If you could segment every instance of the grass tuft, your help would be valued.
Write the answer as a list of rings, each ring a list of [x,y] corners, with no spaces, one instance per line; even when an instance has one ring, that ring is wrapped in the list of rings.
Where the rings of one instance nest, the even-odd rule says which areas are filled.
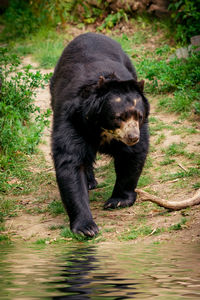
[[[66,227],[62,229],[60,234],[61,236],[61,237],[69,239],[76,240],[81,242],[90,240],[93,238],[87,237],[79,234],[75,234],[69,229],[71,228]]]
[[[64,214],[65,212],[65,210],[61,201],[54,200],[50,203],[49,203],[48,207],[48,211],[53,215],[55,216],[60,214]]]
[[[170,226],[168,229],[169,231],[173,231],[182,230],[187,221],[187,218],[183,217],[180,222]]]

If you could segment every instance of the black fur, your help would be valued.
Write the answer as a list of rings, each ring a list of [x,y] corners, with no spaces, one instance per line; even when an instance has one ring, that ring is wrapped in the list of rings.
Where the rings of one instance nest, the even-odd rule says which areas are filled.
[[[76,233],[81,233],[87,236],[93,236],[98,233],[98,228],[94,221],[89,207],[88,190],[96,187],[96,182],[93,171],[93,165],[97,151],[113,155],[117,178],[111,198],[105,203],[104,208],[112,208],[130,206],[136,201],[136,194],[135,189],[145,161],[148,149],[148,123],[149,105],[141,89],[143,82],[138,83],[136,72],[129,58],[123,51],[118,43],[107,37],[99,34],[88,33],[79,36],[72,41],[64,50],[55,69],[50,86],[52,99],[53,117],[52,148],[57,180],[63,203],[69,215],[71,230]],[[102,142],[102,129],[112,130],[119,127],[122,121],[128,118],[132,113],[136,118],[140,118],[140,141],[132,146],[128,146],[124,143],[114,139],[109,142]],[[134,97],[139,99],[134,110],[128,111]],[[113,101],[113,97],[119,97],[123,100],[118,103]],[[121,116],[116,120],[116,114]]]

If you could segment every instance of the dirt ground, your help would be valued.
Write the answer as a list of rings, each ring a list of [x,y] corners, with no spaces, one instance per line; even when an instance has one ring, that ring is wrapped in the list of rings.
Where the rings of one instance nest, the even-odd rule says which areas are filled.
[[[101,232],[100,236],[102,241],[112,241],[117,240],[126,233],[127,237],[131,231],[131,226],[135,228],[137,227],[137,231],[144,225],[152,228],[152,232],[144,235],[138,235],[138,237],[129,241],[136,243],[141,241],[149,243],[172,240],[179,242],[200,241],[200,205],[181,211],[170,212],[164,208],[160,208],[149,202],[144,204],[140,198],[133,207],[111,211],[103,211],[103,203],[91,202],[92,211],[95,221],[99,226]],[[41,208],[51,202],[53,198],[59,199],[59,193],[56,184],[49,188],[49,198],[38,204],[34,195],[21,195],[20,202],[27,209],[18,211],[17,216],[8,219],[6,222],[7,233],[9,233],[12,240],[16,240],[35,241],[39,239],[49,239],[53,241],[60,238],[60,229],[53,230],[49,229],[53,226],[57,228],[61,226],[67,226],[66,216],[62,214],[55,217],[48,212],[31,214],[27,213],[28,209],[38,205]],[[172,181],[166,181],[154,180],[148,187],[153,192],[163,198],[170,200],[181,200],[190,197],[194,194],[194,190],[192,191],[191,186],[196,182],[192,179],[185,180],[191,180],[191,184],[178,186],[179,179]],[[184,136],[174,134],[172,129],[165,128],[162,132],[166,137],[156,149],[156,150],[151,152],[151,158],[153,162],[158,164],[163,157],[162,152],[157,150],[159,148],[167,148],[171,143],[185,142],[187,151],[199,153],[200,127],[198,129],[198,134],[193,135],[191,140],[190,134]],[[40,148],[44,154],[47,166],[47,172],[54,173],[53,165],[51,157],[50,142],[51,127],[45,130],[42,143],[40,144]],[[156,99],[150,99],[151,105],[151,115],[168,125],[173,126],[178,119],[178,115],[161,112],[156,111]],[[36,103],[42,109],[47,109],[50,105],[50,97],[49,88],[47,85],[44,89],[38,89],[37,94]],[[165,230],[156,235],[155,233],[158,228],[168,228],[173,225],[179,223],[182,217],[187,217],[187,222],[181,226],[181,230]],[[30,64],[36,68],[38,64],[34,63],[29,55],[23,59],[23,65]],[[111,158],[105,157],[97,161],[96,167],[108,164]],[[191,127],[192,122],[183,119],[180,126]],[[181,157],[180,164],[187,168],[189,163]],[[151,138],[151,144],[154,144],[157,137],[153,135]],[[52,72],[54,70],[40,70],[44,73]],[[151,175],[155,176],[156,170],[154,169]],[[99,182],[103,179],[97,178]],[[158,171],[162,173],[162,168]]]

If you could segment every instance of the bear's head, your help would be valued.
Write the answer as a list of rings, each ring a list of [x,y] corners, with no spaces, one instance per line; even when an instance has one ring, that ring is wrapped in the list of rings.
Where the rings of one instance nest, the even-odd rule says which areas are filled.
[[[132,80],[130,81],[119,82],[114,82],[107,83],[107,91],[104,95],[104,99],[100,115],[100,121],[102,130],[101,135],[101,143],[109,142],[114,139],[122,142],[129,146],[131,146],[139,142],[140,134],[140,129],[142,125],[146,120],[149,112],[149,107],[147,99],[144,97],[143,92],[144,81],[138,82]],[[104,85],[104,90],[106,88]]]
[[[87,87],[84,91],[86,100],[84,103],[84,113],[86,118],[90,124],[90,126],[95,126],[96,123],[101,130],[101,144],[108,143],[112,140],[117,140],[131,146],[139,142],[140,134],[140,129],[142,125],[147,119],[149,112],[149,106],[148,101],[143,94],[144,81],[137,82],[136,80],[121,81],[117,79],[110,78],[106,80],[103,76],[101,76],[97,85]]]

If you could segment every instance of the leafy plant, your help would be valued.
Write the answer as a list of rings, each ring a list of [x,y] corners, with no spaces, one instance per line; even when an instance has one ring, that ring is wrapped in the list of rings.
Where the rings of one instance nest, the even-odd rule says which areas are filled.
[[[26,35],[31,33],[38,29],[40,24],[39,20],[36,15],[34,15],[33,11],[32,11],[28,1],[22,0],[14,0],[9,2],[9,6],[4,15],[4,20],[5,26],[3,32],[5,37],[7,38],[20,37],[25,37]]]
[[[105,28],[107,29],[112,28],[117,24],[123,20],[127,22],[128,22],[128,17],[124,10],[122,9],[121,9],[116,13],[112,14],[108,14],[108,15],[105,19],[102,25],[97,28],[97,29],[101,31]]]
[[[35,73],[31,72],[31,66],[30,65],[20,69],[20,60],[14,55],[9,55],[7,49],[1,47],[0,54],[0,58],[1,72],[0,76],[1,82],[0,107],[0,163],[1,167],[0,177],[5,179],[8,175],[11,175],[13,169],[18,161],[22,160],[23,156],[34,152],[38,143],[39,143],[43,129],[49,123],[48,118],[50,114],[50,110],[49,109],[42,113],[40,111],[39,107],[35,106],[34,101],[35,92],[36,88],[43,86],[45,82],[49,79],[49,75],[43,75],[38,71]],[[0,184],[4,184],[2,180]]]
[[[180,0],[178,1],[174,0],[169,1],[171,2],[169,6],[169,11],[171,11],[171,18],[174,25],[173,30],[175,29],[175,38],[185,43],[189,40],[189,38],[200,33],[200,26],[199,28],[200,20],[200,2],[199,0],[195,1],[189,0]]]
[[[148,81],[146,85],[146,91],[156,94],[161,93],[172,93],[174,94],[160,99],[159,106],[166,109],[171,111],[182,112],[191,112],[191,109],[195,110],[196,113],[199,113],[199,106],[198,104],[200,88],[199,82],[200,80],[200,53],[193,53],[187,60],[183,60],[176,58],[174,58],[168,61],[164,58],[159,60],[150,57],[148,58],[144,58],[138,62],[136,61],[138,71],[141,76],[145,77]]]
[[[4,22],[5,26],[4,31],[4,39],[12,39],[18,37],[26,37],[30,34],[34,33],[43,26],[59,26],[64,27],[67,22],[79,23],[82,22],[86,24],[94,23],[97,18],[102,18],[104,10],[108,6],[107,2],[104,2],[100,0],[96,3],[92,3],[86,0],[85,1],[77,0],[38,0],[34,1],[28,0],[29,1],[23,0],[14,0],[10,2],[8,7],[3,17]]]
[[[17,57],[13,55],[10,57],[7,53],[7,49],[1,49],[1,58],[0,62],[2,67],[1,79],[2,83],[1,90],[0,115],[0,145],[2,153],[11,154],[17,153],[17,151],[28,153],[33,152],[40,139],[41,133],[44,127],[48,122],[49,110],[42,114],[40,114],[40,108],[35,106],[34,103],[35,89],[40,86],[44,86],[44,81],[49,79],[48,75],[43,76],[38,70],[36,73],[30,72],[31,66],[29,65],[24,67],[22,71],[17,71],[17,67],[19,66],[19,61]],[[11,65],[8,63],[11,62]]]

